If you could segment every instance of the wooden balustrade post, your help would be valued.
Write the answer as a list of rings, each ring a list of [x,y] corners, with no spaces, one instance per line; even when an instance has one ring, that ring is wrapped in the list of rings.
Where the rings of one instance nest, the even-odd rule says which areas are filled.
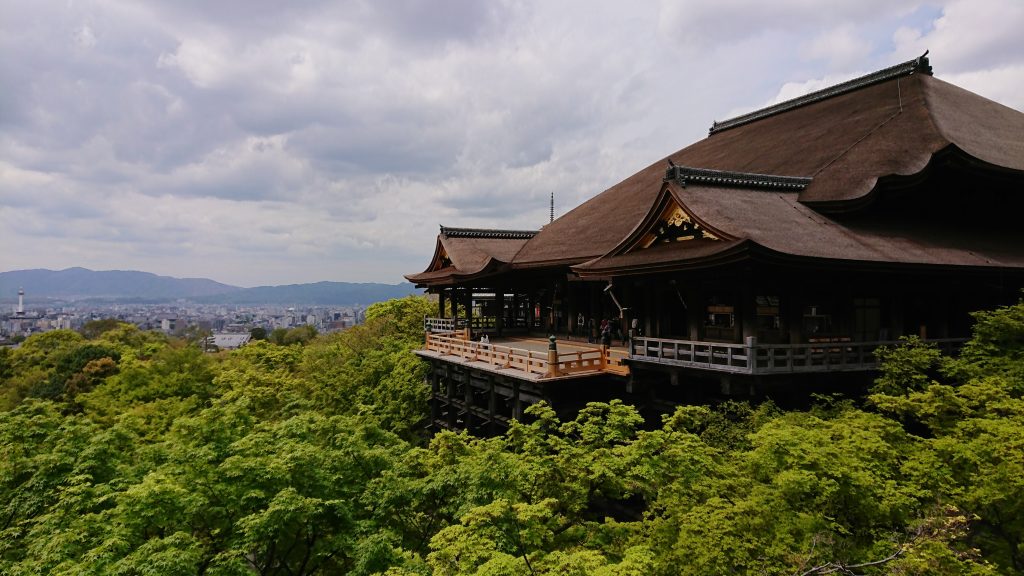
[[[744,340],[744,345],[746,357],[747,368],[750,373],[755,373],[757,370],[755,353],[756,351],[757,338],[754,336],[747,336]]]
[[[547,376],[550,377],[558,376],[558,356],[556,338],[553,334],[549,338],[549,342],[547,358],[548,365],[547,368]]]

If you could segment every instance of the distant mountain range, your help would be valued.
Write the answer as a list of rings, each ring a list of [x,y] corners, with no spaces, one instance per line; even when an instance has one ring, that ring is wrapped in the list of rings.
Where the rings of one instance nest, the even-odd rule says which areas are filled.
[[[396,284],[327,282],[246,288],[228,285],[204,278],[176,278],[135,271],[94,271],[83,268],[69,268],[57,271],[41,269],[0,272],[0,301],[16,301],[18,288],[25,288],[27,303],[41,299],[151,302],[155,303],[183,299],[200,303],[250,305],[343,305],[366,304],[418,293],[411,283]]]

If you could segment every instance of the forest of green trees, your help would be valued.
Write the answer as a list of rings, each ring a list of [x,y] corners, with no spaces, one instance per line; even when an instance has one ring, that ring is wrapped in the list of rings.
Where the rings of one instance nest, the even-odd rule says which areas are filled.
[[[31,336],[17,350],[0,349],[0,575],[237,575],[640,575],[1011,574],[1024,572],[1024,303],[977,314],[974,337],[954,360],[914,340],[884,352],[884,367],[868,399],[822,398],[808,411],[781,411],[770,403],[682,407],[659,423],[644,423],[634,408],[620,403],[591,404],[572,421],[560,421],[543,403],[503,435],[486,440],[449,432],[424,435],[427,400],[423,365],[411,351],[422,344],[421,319],[432,305],[413,297],[372,306],[363,325],[332,335],[256,342],[237,351],[205,354],[196,345],[113,322]]]

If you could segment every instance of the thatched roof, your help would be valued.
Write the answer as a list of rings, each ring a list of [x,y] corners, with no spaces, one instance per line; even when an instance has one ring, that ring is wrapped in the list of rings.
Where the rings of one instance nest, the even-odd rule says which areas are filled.
[[[435,252],[430,264],[423,273],[406,275],[407,280],[420,284],[448,284],[486,275],[505,268],[526,242],[535,235],[537,231],[502,230],[462,228],[449,228],[442,226],[436,242]]]
[[[879,199],[896,189],[930,192],[940,176],[954,167],[961,182],[977,175],[1001,180],[1002,191],[1024,188],[1024,114],[932,77],[928,60],[924,57],[812,94],[713,125],[709,136],[647,167],[555,220],[523,244],[511,258],[499,258],[512,269],[572,266],[581,275],[647,270],[712,263],[752,249],[796,257],[930,265],[1024,267],[1024,238],[1019,225],[988,228],[961,234],[914,219],[877,218]],[[651,222],[668,194],[690,217],[725,235],[718,241],[687,241],[677,246],[631,251],[628,246]]]

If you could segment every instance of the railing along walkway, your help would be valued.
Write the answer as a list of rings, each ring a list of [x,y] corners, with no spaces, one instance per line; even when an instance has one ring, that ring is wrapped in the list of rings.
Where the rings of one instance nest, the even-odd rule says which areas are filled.
[[[446,318],[424,317],[424,331],[435,333],[449,333],[469,327],[475,332],[492,332],[496,330],[497,326],[497,317],[489,316],[491,317],[474,317],[467,320],[466,318]]]
[[[610,352],[595,348],[590,348],[564,352],[538,351],[496,344],[466,340],[463,334],[454,335],[438,334],[427,332],[425,349],[443,355],[455,356],[473,362],[482,362],[500,369],[518,370],[535,376],[539,379],[548,379],[587,373],[598,373],[605,372],[628,376],[629,370],[620,358],[613,357]]]
[[[820,342],[797,344],[757,344],[755,339],[749,337],[745,344],[722,343],[638,337],[633,339],[630,348],[630,360],[652,362],[725,372],[755,374],[870,370],[879,367],[874,353],[879,347],[899,345],[899,341],[853,342]],[[967,339],[934,339],[925,341],[936,344],[943,352],[948,353],[958,349]]]

